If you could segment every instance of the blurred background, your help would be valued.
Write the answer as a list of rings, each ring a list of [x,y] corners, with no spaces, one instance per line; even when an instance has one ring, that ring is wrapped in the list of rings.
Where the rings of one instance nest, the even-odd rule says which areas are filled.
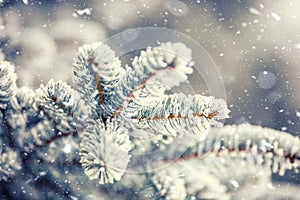
[[[252,123],[285,131],[300,136],[300,25],[300,0],[275,1],[265,0],[192,0],[187,1],[171,0],[89,0],[85,1],[77,0],[15,0],[0,0],[0,60],[5,59],[14,63],[19,78],[18,85],[36,88],[42,83],[46,83],[52,78],[56,80],[63,80],[72,84],[72,62],[78,48],[84,44],[103,40],[112,35],[131,28],[144,27],[164,27],[181,32],[191,37],[204,47],[216,64],[224,82],[228,104],[231,110],[231,118],[225,123]],[[282,177],[273,176],[276,181],[300,184],[299,175],[291,172]],[[197,77],[192,77],[193,84],[197,84]]]

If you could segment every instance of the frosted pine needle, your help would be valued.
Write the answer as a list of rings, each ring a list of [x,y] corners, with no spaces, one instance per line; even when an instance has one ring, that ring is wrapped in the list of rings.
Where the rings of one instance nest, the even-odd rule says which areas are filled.
[[[81,157],[80,163],[81,162],[85,172],[90,179],[96,179],[99,184],[112,183],[120,180],[125,171],[130,160],[130,155],[127,154],[131,148],[129,138],[126,132],[127,130],[117,126],[117,125],[112,122],[107,126],[98,121],[96,124],[89,124],[81,135],[80,153]]]

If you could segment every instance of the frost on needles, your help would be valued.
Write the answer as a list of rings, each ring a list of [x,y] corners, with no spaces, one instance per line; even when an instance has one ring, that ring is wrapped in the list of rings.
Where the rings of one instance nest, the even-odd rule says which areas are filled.
[[[132,60],[132,64],[123,66],[113,50],[108,46],[101,43],[93,43],[80,48],[74,60],[74,88],[64,82],[52,80],[35,90],[28,88],[18,88],[13,65],[5,61],[0,62],[0,179],[6,187],[0,190],[4,195],[11,195],[16,198],[23,197],[23,191],[27,190],[28,198],[36,199],[49,198],[49,194],[42,191],[36,186],[42,182],[45,191],[51,191],[51,198],[81,199],[93,193],[109,198],[110,193],[123,194],[125,199],[128,194],[135,195],[137,199],[173,199],[200,198],[227,199],[244,197],[248,194],[245,188],[250,188],[249,180],[266,190],[266,186],[270,181],[270,173],[277,173],[283,175],[285,170],[290,169],[298,171],[300,162],[300,139],[284,132],[250,125],[228,125],[222,128],[219,121],[229,117],[229,111],[224,100],[208,96],[177,93],[169,94],[172,88],[187,80],[193,70],[192,51],[183,44],[166,42],[157,47],[148,47]],[[153,154],[146,163],[142,162],[143,154],[160,150],[163,154]],[[135,174],[126,172],[129,166],[145,173]],[[110,184],[109,189],[95,185],[94,179],[99,185]],[[146,171],[156,166],[166,166],[161,169]],[[22,190],[15,189],[22,182]],[[147,135],[149,139],[138,136],[141,134]],[[84,186],[84,190],[79,189]]]

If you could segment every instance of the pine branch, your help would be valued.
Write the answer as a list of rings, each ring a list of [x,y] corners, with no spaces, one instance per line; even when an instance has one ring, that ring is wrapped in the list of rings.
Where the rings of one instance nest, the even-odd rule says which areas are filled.
[[[184,140],[181,144],[175,143],[162,150],[169,152],[164,161],[168,167],[162,170],[163,172],[158,171],[153,175],[159,177],[161,173],[166,173],[166,171],[178,171],[182,165],[186,167],[177,173],[185,174],[183,177],[187,191],[186,195],[198,196],[200,198],[219,198],[209,196],[218,194],[215,188],[227,188],[219,195],[229,198],[238,198],[246,196],[253,198],[258,198],[265,193],[270,182],[270,176],[271,172],[283,175],[285,170],[292,169],[298,172],[300,159],[300,142],[298,138],[286,133],[266,128],[244,124],[244,125],[233,126],[228,125],[222,128],[214,128],[208,133],[206,138],[200,141],[195,141],[184,146]],[[249,185],[257,184],[261,192],[256,195],[249,190]],[[164,196],[166,189],[161,184],[157,182],[157,178],[153,180],[156,186]],[[170,180],[176,179],[176,174],[168,174]],[[185,141],[193,141],[193,137],[188,137]],[[222,185],[212,187],[208,184],[218,184]],[[198,172],[191,174],[187,173],[189,170]],[[177,157],[175,156],[181,152],[181,156]],[[213,182],[206,182],[207,178]],[[172,184],[168,187],[174,186],[177,184]],[[207,193],[209,187],[211,192]],[[182,144],[184,148],[179,148]],[[193,169],[196,165],[198,169]],[[194,190],[193,187],[200,188]],[[232,172],[228,172],[231,168]],[[196,181],[197,174],[199,175]]]
[[[85,106],[83,105],[73,97],[73,91],[69,86],[64,83],[51,81],[45,86],[42,85],[36,94],[32,89],[24,88],[17,89],[16,95],[11,98],[10,104],[11,108],[8,113],[7,120],[12,133],[14,133],[14,138],[20,147],[27,152],[33,152],[36,148],[40,148],[45,146],[59,138],[71,134],[76,134],[76,128],[80,129],[79,125],[75,123],[80,116],[82,121],[86,113]]]
[[[169,96],[165,95],[163,98],[151,103],[150,105],[140,107],[138,111],[134,113],[125,110],[125,114],[129,113],[131,114],[130,118],[133,119],[138,120],[139,123],[152,128],[156,132],[160,132],[167,131],[170,135],[175,136],[181,133],[188,131],[193,133],[199,135],[209,129],[211,124],[217,124],[217,120],[223,119],[228,117],[229,110],[227,109],[223,100],[219,99],[215,99],[212,97],[206,97],[199,95],[194,95],[174,94]]]
[[[100,98],[100,104],[103,105],[104,103],[104,98],[103,91],[99,75],[97,74],[95,74],[95,77],[97,85],[98,91]]]
[[[241,125],[228,125],[221,129],[212,129],[204,142],[199,144],[198,149],[198,154],[202,155],[211,150],[217,154],[224,152],[228,153],[234,157],[238,157],[242,159],[246,159],[248,154],[252,155],[251,159],[255,160],[257,164],[270,167],[273,173],[279,173],[279,175],[284,175],[284,173],[287,169],[299,171],[300,161],[300,139],[284,132],[278,131],[268,128],[263,128],[259,126],[244,124]]]
[[[73,118],[74,109],[73,111],[74,100],[73,95],[74,91],[70,86],[65,83],[60,81],[56,82],[54,80],[50,80],[46,86],[42,85],[40,87],[37,91],[38,99],[38,103],[40,110],[42,110],[46,117],[53,121],[57,129],[63,132],[72,132],[76,131],[76,125]]]
[[[131,99],[135,91],[140,90],[144,88],[149,84],[153,84],[154,83],[158,84],[166,89],[170,89],[175,86],[182,82],[187,80],[187,74],[192,73],[191,63],[191,50],[181,43],[163,43],[160,47],[152,48],[147,48],[146,51],[142,51],[139,57],[135,57],[132,63],[132,68],[128,67],[125,68],[126,72],[121,76],[119,81],[117,82],[114,90],[111,96],[111,113],[118,112],[113,115],[117,115],[127,103],[131,102]]]
[[[91,179],[96,179],[99,184],[110,183],[114,183],[115,180],[120,180],[126,169],[130,159],[130,157],[128,154],[131,148],[129,138],[126,132],[127,130],[117,126],[114,122],[107,122],[106,125],[98,121],[89,123],[80,135],[81,139],[80,148],[81,163],[87,176]]]
[[[74,62],[74,72],[75,78],[74,82],[76,86],[77,90],[80,94],[81,98],[88,104],[95,113],[94,119],[97,119],[102,116],[106,116],[108,111],[106,110],[110,110],[111,93],[115,88],[113,87],[115,83],[119,78],[119,76],[125,71],[121,66],[120,62],[115,56],[115,52],[111,50],[111,48],[103,44],[99,43],[94,43],[90,45],[85,45],[79,49],[76,58]]]
[[[36,113],[38,112],[38,108],[37,97],[36,93],[31,89],[26,87],[21,87],[23,88],[17,88],[16,91],[15,97],[11,99],[10,103],[12,107],[13,113],[19,113],[23,115],[25,119],[31,121],[32,118],[36,117]]]
[[[14,67],[11,63],[4,61],[0,61],[0,108],[5,109],[12,96],[14,95],[14,91],[16,90],[16,75],[14,71]]]

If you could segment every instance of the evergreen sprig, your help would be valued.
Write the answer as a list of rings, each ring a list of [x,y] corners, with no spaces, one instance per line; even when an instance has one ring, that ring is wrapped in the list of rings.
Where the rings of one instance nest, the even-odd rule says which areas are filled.
[[[243,197],[260,198],[267,193],[271,173],[282,175],[287,170],[298,172],[300,161],[300,145],[299,138],[283,132],[251,125],[228,125],[223,128],[220,121],[229,117],[229,111],[224,100],[198,94],[193,95],[180,93],[170,94],[170,89],[187,80],[193,70],[192,51],[183,44],[166,42],[157,47],[149,47],[136,56],[130,65],[122,66],[119,59],[110,47],[101,43],[95,43],[81,47],[74,60],[74,88],[66,83],[52,80],[35,90],[17,87],[13,64],[0,60],[0,182],[8,185],[4,188],[0,188],[2,194],[19,198],[47,199],[50,195],[39,191],[37,185],[52,191],[52,197],[74,199],[89,195],[95,191],[104,198],[108,196],[107,191],[113,191],[127,199],[132,199],[132,194],[141,199],[239,199]],[[262,193],[251,194],[250,183],[256,184]],[[141,171],[150,171],[140,174],[126,173],[129,167]],[[20,182],[23,186],[17,193],[14,189]],[[100,185],[111,184],[102,187],[93,185],[93,179]],[[87,186],[85,191],[79,189],[83,184]],[[24,188],[30,192],[24,197]]]
[[[4,61],[0,61],[0,107],[2,108],[6,108],[7,104],[13,96],[16,89],[16,79],[17,79],[16,75],[14,71],[14,67],[11,63]]]

